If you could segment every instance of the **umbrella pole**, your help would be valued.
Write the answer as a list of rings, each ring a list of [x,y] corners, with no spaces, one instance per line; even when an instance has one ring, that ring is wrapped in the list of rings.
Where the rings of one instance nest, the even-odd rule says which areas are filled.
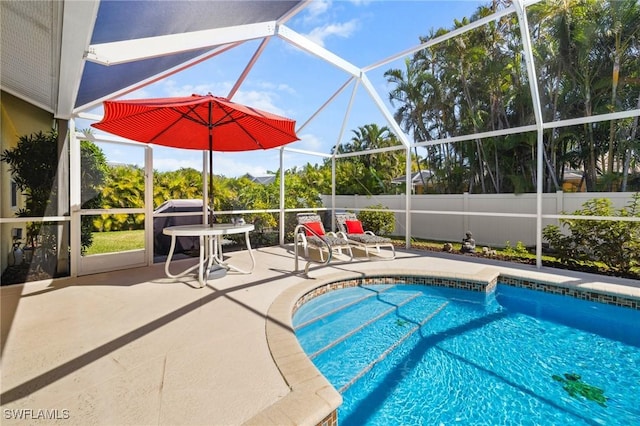
[[[208,196],[209,204],[209,221],[210,227],[213,227],[214,220],[214,216],[213,209],[214,211],[213,202],[213,174],[212,170],[213,164],[213,152],[211,148],[211,143],[210,141],[209,160],[209,198]]]
[[[208,123],[209,132],[208,136],[209,150],[209,195],[208,199],[209,203],[209,226],[213,227],[214,220],[213,207],[213,137],[212,108],[212,104],[213,103],[209,102],[208,115],[209,115],[208,119],[209,125]]]

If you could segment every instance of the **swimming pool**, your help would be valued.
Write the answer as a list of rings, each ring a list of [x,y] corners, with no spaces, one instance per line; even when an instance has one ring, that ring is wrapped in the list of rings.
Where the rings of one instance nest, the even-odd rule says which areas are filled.
[[[640,311],[498,284],[490,294],[450,288],[399,284],[395,285],[366,285],[331,291],[305,303],[294,313],[293,322],[300,344],[321,372],[342,395],[344,401],[337,412],[340,425],[389,424],[634,424],[640,419],[640,329]]]

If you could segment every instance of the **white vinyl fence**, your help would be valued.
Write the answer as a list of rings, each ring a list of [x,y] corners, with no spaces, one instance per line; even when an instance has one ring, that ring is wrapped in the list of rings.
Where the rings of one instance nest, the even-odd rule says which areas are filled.
[[[411,235],[415,237],[441,241],[460,242],[467,230],[471,231],[478,246],[504,247],[508,240],[513,248],[519,241],[528,246],[536,246],[536,194],[471,194],[465,193],[454,195],[412,195],[410,203],[411,219]],[[542,194],[542,227],[552,224],[560,225],[557,219],[543,217],[546,215],[571,214],[582,207],[583,203],[593,198],[609,198],[617,210],[630,204],[633,193],[566,193],[560,192]],[[406,197],[402,195],[380,195],[371,197],[359,195],[341,195],[336,197],[335,211],[356,211],[380,204],[395,212],[396,225],[394,235],[406,236]],[[323,195],[322,199],[324,207],[331,209],[331,196]]]

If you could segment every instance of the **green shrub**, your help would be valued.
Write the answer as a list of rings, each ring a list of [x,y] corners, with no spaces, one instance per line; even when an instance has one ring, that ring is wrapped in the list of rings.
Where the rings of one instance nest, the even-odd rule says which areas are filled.
[[[509,239],[508,241],[507,239],[504,249],[502,250],[504,254],[511,256],[520,256],[525,255],[529,253],[526,247],[522,241],[518,241],[516,244],[515,248],[511,246]]]
[[[58,197],[56,179],[58,168],[58,132],[52,129],[49,133],[37,132],[19,137],[17,145],[0,153],[0,161],[7,163],[12,177],[25,199],[25,207],[16,212],[18,217],[35,217],[56,215]],[[81,141],[81,180],[82,208],[87,209],[101,207],[100,189],[105,179],[107,164],[105,155],[97,145],[88,141]],[[42,257],[53,258],[56,250],[56,223],[27,222],[26,245],[33,247],[38,245],[47,255]],[[83,252],[92,245],[92,218],[84,215],[81,220],[81,248]]]
[[[525,255],[529,253],[528,249],[527,248],[522,241],[518,241],[516,244],[515,251],[517,255]]]
[[[358,219],[362,222],[364,229],[379,235],[390,235],[395,228],[395,216],[393,212],[387,211],[360,211],[357,215]],[[388,210],[388,208],[380,204],[369,206],[366,209]]]
[[[559,226],[553,225],[546,226],[543,231],[543,236],[550,244],[561,261],[566,264],[602,262],[615,271],[627,273],[640,266],[640,222],[624,221],[613,222],[604,220],[572,219],[560,219],[560,224],[568,229],[568,234],[563,234]],[[635,193],[629,205],[618,210],[614,209],[610,199],[602,198],[589,200],[583,204],[583,209],[575,211],[573,215],[597,216],[640,217],[640,193]]]

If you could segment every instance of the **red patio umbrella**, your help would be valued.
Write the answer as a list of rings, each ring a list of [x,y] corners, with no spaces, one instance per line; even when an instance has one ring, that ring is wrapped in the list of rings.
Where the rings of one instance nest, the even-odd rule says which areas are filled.
[[[209,94],[204,96],[194,95],[186,97],[104,101],[104,118],[98,123],[92,124],[93,127],[139,142],[188,149],[209,150],[209,199],[212,200],[213,188],[213,151],[232,152],[274,148],[298,140],[295,130],[295,121],[290,119],[233,102],[227,99]]]

